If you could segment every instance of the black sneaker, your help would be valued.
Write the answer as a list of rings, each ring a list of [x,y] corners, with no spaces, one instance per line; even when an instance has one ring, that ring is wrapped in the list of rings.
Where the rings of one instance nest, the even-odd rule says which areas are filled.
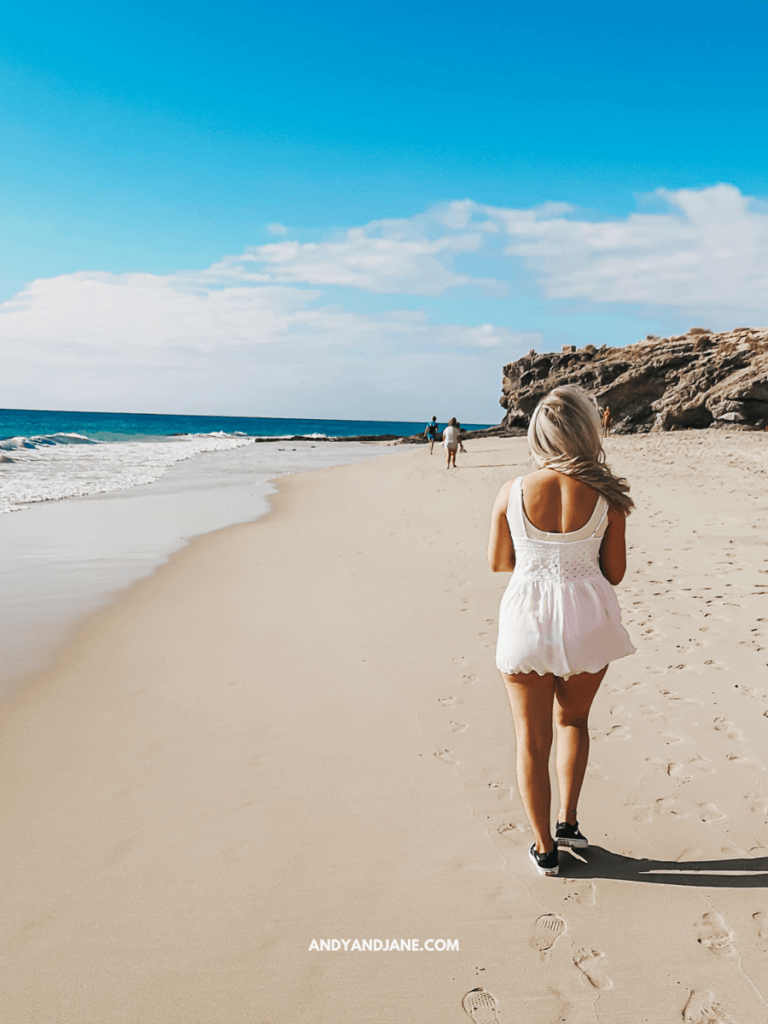
[[[578,826],[578,822],[572,824],[565,822],[558,822],[556,826],[556,846],[582,849],[588,847],[588,841],[580,832]]]
[[[540,875],[547,876],[556,876],[559,872],[559,866],[558,849],[556,843],[551,851],[544,853],[538,853],[535,848],[535,842],[529,850],[529,856],[532,862],[536,867]]]

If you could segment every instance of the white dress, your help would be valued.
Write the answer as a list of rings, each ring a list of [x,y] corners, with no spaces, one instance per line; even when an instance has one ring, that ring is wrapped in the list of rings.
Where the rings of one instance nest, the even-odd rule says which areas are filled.
[[[443,439],[443,446],[446,448],[454,447],[458,448],[460,434],[459,429],[450,425],[445,428]]]
[[[600,570],[599,551],[607,525],[608,502],[600,495],[590,519],[581,530],[563,534],[541,532],[526,519],[523,505],[522,478],[516,478],[511,488],[507,517],[515,551],[515,569],[501,601],[496,666],[505,674],[536,672],[541,675],[552,673],[563,678],[582,672],[597,672],[611,661],[636,652],[621,622],[621,612],[613,589]]]

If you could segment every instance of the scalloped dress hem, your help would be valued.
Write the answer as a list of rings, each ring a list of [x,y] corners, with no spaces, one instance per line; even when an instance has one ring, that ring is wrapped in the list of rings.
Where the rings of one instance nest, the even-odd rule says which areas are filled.
[[[636,651],[621,621],[621,611],[613,588],[599,568],[599,551],[607,524],[608,502],[600,495],[589,521],[579,530],[569,534],[546,534],[532,525],[525,514],[521,478],[516,478],[511,489],[507,516],[516,556],[516,566],[501,601],[496,659],[497,668],[506,675],[535,673],[543,677],[550,674],[563,679],[585,672],[596,673],[613,661],[632,654]]]

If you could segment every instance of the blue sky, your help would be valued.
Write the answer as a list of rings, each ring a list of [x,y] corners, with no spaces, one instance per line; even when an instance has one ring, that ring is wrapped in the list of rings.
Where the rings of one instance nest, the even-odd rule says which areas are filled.
[[[502,365],[533,347],[543,351],[569,343],[627,344],[651,333],[768,323],[768,206],[765,74],[768,9],[764,3],[530,5],[449,3],[289,3],[17,4],[5,10],[0,50],[0,217],[5,243],[0,249],[1,406],[142,411],[409,418],[432,413],[494,423]]]

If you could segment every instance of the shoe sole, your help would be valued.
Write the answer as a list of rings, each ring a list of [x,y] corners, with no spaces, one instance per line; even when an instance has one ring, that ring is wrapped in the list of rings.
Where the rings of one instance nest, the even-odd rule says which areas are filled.
[[[552,869],[542,868],[535,859],[529,852],[529,858],[536,869],[541,876],[548,876],[550,877],[559,875],[559,864]]]
[[[584,849],[588,847],[588,841],[585,839],[564,839],[556,839],[556,845],[560,847],[580,849]]]

